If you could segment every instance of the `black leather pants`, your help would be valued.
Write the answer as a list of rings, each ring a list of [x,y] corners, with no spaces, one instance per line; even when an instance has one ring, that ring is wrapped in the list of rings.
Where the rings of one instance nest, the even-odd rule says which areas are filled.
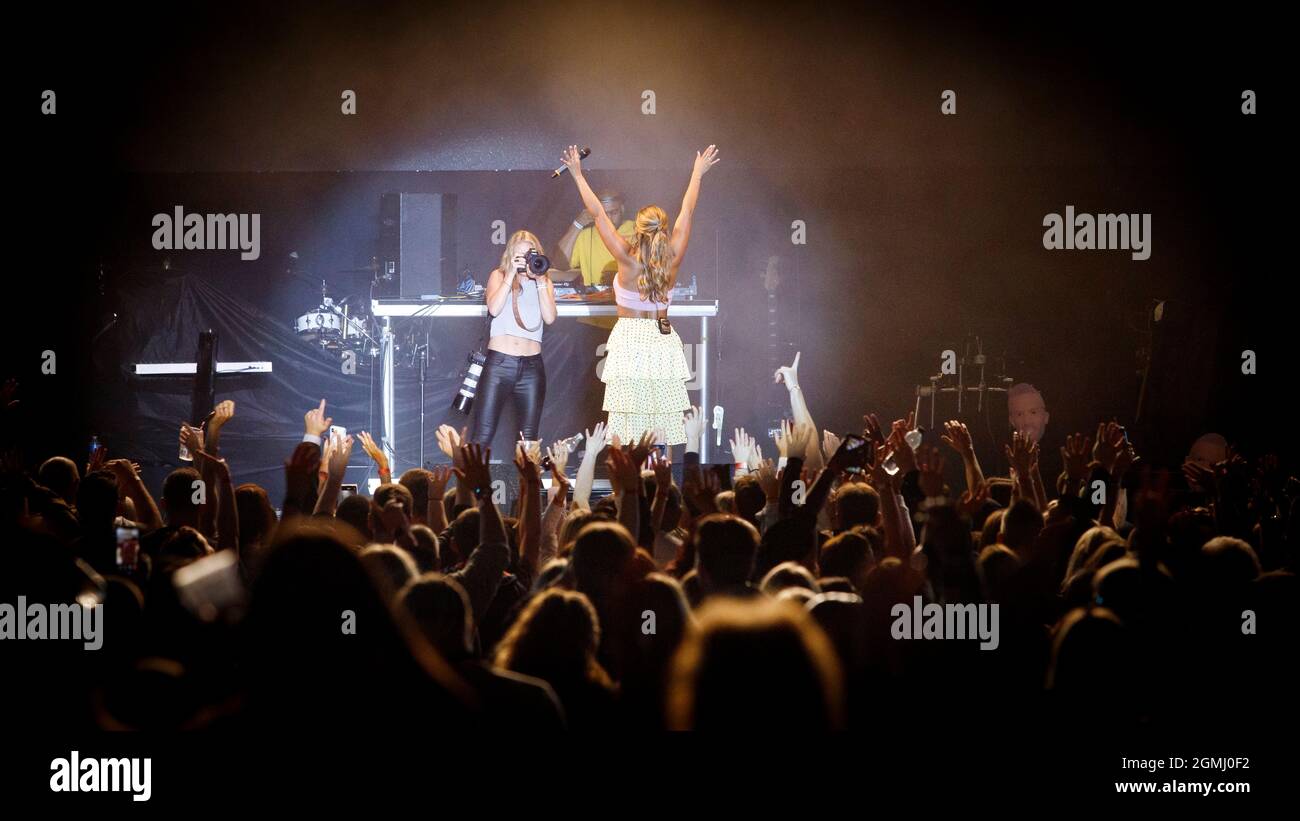
[[[517,427],[511,429],[511,441],[517,441],[521,431],[525,439],[539,439],[539,424],[546,391],[546,380],[542,355],[515,356],[488,349],[484,367],[478,383],[475,401],[474,421],[469,436],[469,441],[486,446],[491,446],[502,410],[508,402],[514,405]]]

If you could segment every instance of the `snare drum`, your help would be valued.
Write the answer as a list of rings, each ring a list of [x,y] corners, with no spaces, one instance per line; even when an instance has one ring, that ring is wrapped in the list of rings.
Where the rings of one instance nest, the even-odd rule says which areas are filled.
[[[312,341],[323,339],[333,339],[341,337],[343,332],[342,317],[332,312],[317,311],[305,314],[297,318],[294,325],[295,333],[305,339]]]

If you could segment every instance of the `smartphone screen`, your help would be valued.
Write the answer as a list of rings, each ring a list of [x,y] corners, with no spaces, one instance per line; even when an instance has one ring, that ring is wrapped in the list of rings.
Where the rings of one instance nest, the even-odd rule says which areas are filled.
[[[331,436],[336,435],[341,438],[346,438],[347,434],[347,430],[344,426],[331,425],[329,432]]]
[[[117,527],[116,532],[116,564],[119,570],[134,571],[137,567],[139,547],[139,528]]]
[[[340,498],[342,498],[356,494],[358,490],[358,485],[354,483],[345,483],[340,485]]]
[[[859,435],[851,433],[845,433],[841,441],[840,450],[846,455],[852,457],[851,463],[845,468],[845,472],[854,473],[861,473],[864,469],[865,456],[867,452],[864,447],[866,443],[865,439]]]

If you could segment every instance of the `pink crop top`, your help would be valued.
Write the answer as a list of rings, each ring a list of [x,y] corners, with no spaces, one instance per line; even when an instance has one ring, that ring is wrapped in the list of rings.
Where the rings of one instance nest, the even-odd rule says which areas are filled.
[[[662,308],[666,309],[671,302],[671,292],[666,302],[656,303],[641,299],[638,291],[626,289],[620,286],[616,276],[612,282],[616,305],[632,310],[655,312]]]

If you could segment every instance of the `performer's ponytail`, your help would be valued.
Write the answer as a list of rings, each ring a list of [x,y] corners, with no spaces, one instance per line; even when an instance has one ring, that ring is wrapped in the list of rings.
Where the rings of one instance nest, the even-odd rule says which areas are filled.
[[[667,215],[661,207],[651,205],[639,210],[636,217],[633,255],[640,264],[637,280],[639,294],[642,299],[654,302],[665,302],[668,298],[670,272],[674,255],[667,223]]]

